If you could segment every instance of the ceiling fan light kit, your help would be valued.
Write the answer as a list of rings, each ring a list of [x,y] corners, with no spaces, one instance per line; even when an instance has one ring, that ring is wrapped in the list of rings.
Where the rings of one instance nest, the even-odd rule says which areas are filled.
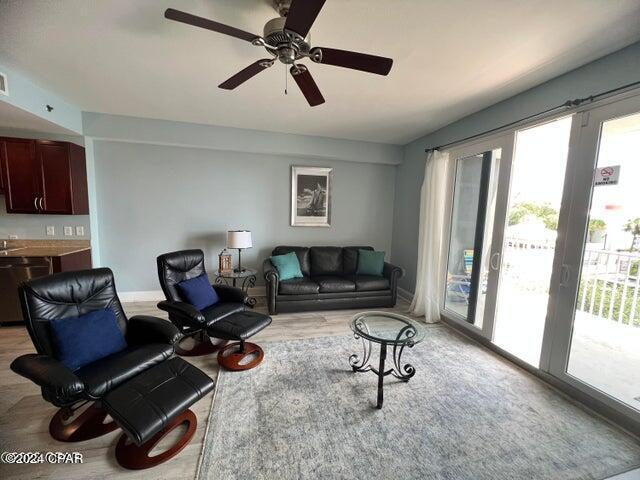
[[[309,31],[326,0],[273,0],[274,7],[281,16],[268,21],[264,26],[263,37],[215,21],[170,8],[165,11],[165,18],[238,38],[265,49],[272,57],[258,60],[219,85],[221,89],[233,90],[262,71],[272,66],[277,60],[286,65],[291,65],[289,71],[311,107],[325,102],[307,66],[297,62],[306,58],[315,63],[348,68],[381,75],[388,75],[394,61],[389,58],[355,52],[324,47],[311,47]]]

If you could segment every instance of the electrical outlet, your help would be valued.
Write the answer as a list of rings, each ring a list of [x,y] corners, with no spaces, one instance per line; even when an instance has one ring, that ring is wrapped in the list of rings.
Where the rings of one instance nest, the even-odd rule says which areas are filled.
[[[55,227],[50,225],[51,226],[46,226],[46,235],[49,236],[54,236],[55,234]]]
[[[84,226],[76,226],[75,229],[76,236],[83,236],[85,235],[84,230]]]
[[[72,236],[73,234],[73,227],[69,226],[64,226],[64,235],[67,236]]]

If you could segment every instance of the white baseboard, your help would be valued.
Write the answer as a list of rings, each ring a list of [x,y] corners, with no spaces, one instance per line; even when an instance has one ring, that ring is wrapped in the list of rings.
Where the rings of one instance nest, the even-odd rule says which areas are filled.
[[[157,302],[165,299],[164,293],[160,290],[156,290],[152,291],[135,291],[119,292],[118,295],[122,303],[123,302],[138,302],[153,301]],[[250,288],[248,292],[249,295],[255,297],[262,297],[266,296],[266,291],[264,286]]]
[[[164,293],[160,290],[153,291],[137,291],[119,292],[118,295],[122,303],[123,302],[133,302],[154,301],[158,301],[165,300]]]
[[[407,301],[407,302],[411,302],[413,298],[414,294],[400,287],[397,288],[398,292],[398,296]]]

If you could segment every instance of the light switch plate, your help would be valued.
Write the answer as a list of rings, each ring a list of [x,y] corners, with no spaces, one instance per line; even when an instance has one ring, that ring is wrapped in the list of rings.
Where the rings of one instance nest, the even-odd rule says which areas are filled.
[[[64,235],[67,236],[72,236],[73,234],[73,227],[69,226],[64,226]]]
[[[75,228],[76,236],[83,236],[85,235],[84,230],[84,226],[76,226]]]
[[[50,226],[46,226],[46,235],[49,236],[54,236],[55,234],[55,226],[49,225]]]

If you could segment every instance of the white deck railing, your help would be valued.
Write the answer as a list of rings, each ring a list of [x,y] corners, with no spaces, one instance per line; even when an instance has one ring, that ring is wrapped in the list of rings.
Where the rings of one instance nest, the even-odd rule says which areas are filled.
[[[626,325],[640,327],[640,277],[639,273],[640,263],[640,254],[632,252],[617,252],[602,250],[586,250],[583,259],[581,282],[578,296],[577,309],[598,317],[614,321]]]

